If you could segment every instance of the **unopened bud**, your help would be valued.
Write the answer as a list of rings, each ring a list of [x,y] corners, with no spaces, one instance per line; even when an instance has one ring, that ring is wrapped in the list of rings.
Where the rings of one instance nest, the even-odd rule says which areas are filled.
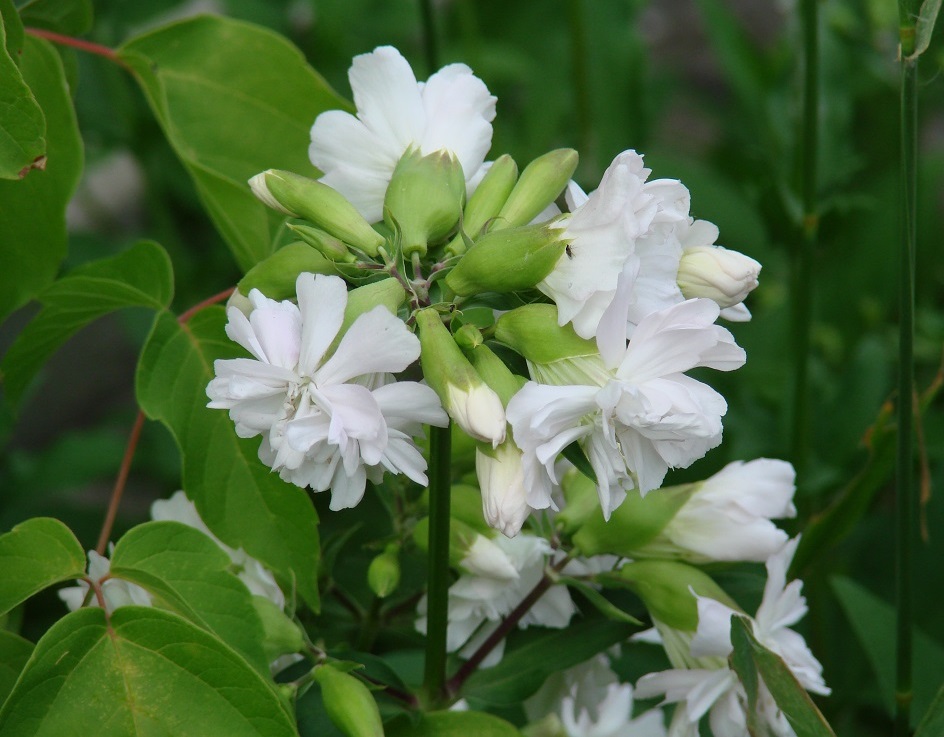
[[[467,237],[475,241],[485,226],[500,212],[515,184],[518,173],[517,165],[509,155],[505,154],[494,161],[469,199],[463,213],[462,230]],[[447,247],[447,252],[451,254],[461,254],[467,249],[461,232]]]
[[[257,289],[271,299],[280,300],[296,297],[296,281],[299,274],[306,272],[310,273],[335,274],[338,269],[336,265],[306,243],[296,242],[282,247],[266,259],[253,266],[240,281],[238,291],[233,294],[248,295],[252,289]]]
[[[564,237],[564,230],[548,224],[507,229],[494,230],[484,235],[472,245],[446,277],[446,283],[456,294],[463,296],[487,292],[509,292],[531,288],[546,277],[561,258],[568,242]]]
[[[513,373],[497,355],[483,342],[467,349],[466,353],[470,358],[475,369],[489,387],[497,393],[502,402],[506,407],[510,400],[522,387],[526,379]]]
[[[403,154],[394,171],[384,199],[384,219],[399,235],[403,254],[408,258],[414,253],[425,255],[428,243],[442,239],[453,231],[460,218],[465,197],[465,180],[461,165],[451,152],[440,150],[424,156],[415,150]]]
[[[288,215],[307,220],[328,233],[372,256],[376,255],[380,246],[385,242],[383,237],[373,229],[352,204],[334,189],[318,181],[283,170],[267,170],[251,178],[248,183],[254,194],[267,205]]]
[[[476,449],[476,470],[481,490],[483,514],[490,525],[509,538],[516,536],[531,512],[527,499],[522,462],[522,452],[511,440],[507,440],[495,449],[483,448]]]
[[[525,168],[501,210],[496,218],[493,229],[499,229],[524,225],[528,224],[557,198],[565,187],[576,169],[579,157],[574,149],[557,149],[536,158]]]
[[[288,223],[287,227],[303,241],[321,253],[330,260],[345,263],[350,263],[356,261],[356,257],[350,253],[346,245],[340,240],[320,229],[310,226],[299,224]]]
[[[305,645],[304,639],[298,625],[287,616],[283,612],[274,602],[262,596],[252,596],[252,603],[263,626],[263,647],[266,658],[270,662],[284,654],[303,651]]]
[[[347,737],[383,737],[384,731],[377,703],[367,687],[358,679],[329,665],[323,665],[314,669],[313,678],[321,687],[325,711],[333,724]]]
[[[386,546],[385,550],[374,558],[369,565],[367,574],[368,584],[370,588],[377,597],[384,598],[394,592],[398,586],[400,581],[399,546],[393,542]]]
[[[494,335],[496,340],[510,347],[534,364],[548,364],[562,359],[583,356],[599,356],[596,342],[579,337],[570,325],[559,326],[556,306],[548,304],[530,304],[507,312],[498,319]]]
[[[740,304],[757,285],[761,264],[749,257],[736,251],[713,245],[702,245],[687,248],[683,251],[678,271],[677,282],[684,296],[688,299],[699,297],[711,298],[723,309]]]

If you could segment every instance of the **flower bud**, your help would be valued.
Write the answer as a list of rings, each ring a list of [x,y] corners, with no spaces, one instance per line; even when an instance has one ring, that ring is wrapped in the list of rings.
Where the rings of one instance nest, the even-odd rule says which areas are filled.
[[[736,251],[713,245],[702,245],[687,248],[683,251],[678,271],[677,282],[686,299],[705,297],[713,300],[723,309],[740,304],[757,285],[761,264],[749,257]]]
[[[503,293],[531,288],[546,277],[561,258],[568,242],[564,237],[564,230],[553,225],[541,225],[494,230],[485,234],[472,245],[446,277],[446,285],[460,296],[489,292]]]
[[[710,576],[697,568],[679,562],[647,560],[631,562],[623,565],[617,575],[633,591],[640,597],[653,618],[677,630],[693,632],[697,629],[698,619],[697,601],[693,593],[714,599],[735,609],[740,609],[737,605]]]
[[[496,340],[507,345],[523,356],[530,362],[537,364],[546,364],[563,359],[584,356],[599,356],[595,342],[579,337],[570,325],[559,326],[556,306],[548,304],[530,304],[507,312],[498,319],[494,336]]]
[[[426,252],[428,243],[440,240],[451,233],[460,219],[465,197],[465,180],[461,165],[450,151],[440,150],[424,156],[416,150],[406,152],[396,166],[386,192],[384,202],[384,221],[399,234],[403,254],[409,259],[415,252],[423,256]]]
[[[521,450],[509,439],[494,449],[478,448],[476,454],[476,468],[482,495],[482,509],[488,524],[510,538],[517,535],[531,511],[524,482]]]
[[[487,537],[471,526],[453,516],[450,521],[449,562],[452,567],[476,575],[486,576],[503,580],[510,580],[518,577],[517,570],[508,558],[506,553]],[[424,517],[417,522],[413,530],[413,539],[419,549],[428,553],[429,517]],[[488,534],[495,534],[490,529]]]
[[[305,272],[327,274],[337,274],[337,266],[306,243],[296,242],[282,247],[267,258],[253,266],[239,282],[238,294],[248,295],[252,289],[257,289],[271,299],[280,300],[296,297],[296,281],[299,274]]]
[[[520,389],[525,382],[525,378],[512,373],[502,360],[483,342],[466,351],[475,369],[488,386],[496,392],[505,406]]]
[[[271,169],[251,177],[249,184],[255,196],[272,208],[291,216],[305,219],[344,242],[360,249],[371,256],[377,255],[379,247],[385,242],[383,237],[374,231],[353,205],[334,189],[318,181],[286,171]]]
[[[557,198],[567,184],[576,169],[579,157],[574,149],[557,149],[536,158],[525,168],[497,217],[493,226],[495,230],[528,224]]]
[[[426,381],[438,394],[448,414],[465,432],[475,439],[490,443],[494,448],[504,440],[506,428],[504,408],[497,394],[485,384],[472,365],[464,356],[451,335],[442,323],[437,312],[432,309],[424,309],[416,313],[416,322],[418,327],[421,346],[421,364]]]
[[[326,713],[333,724],[347,737],[383,737],[384,732],[377,703],[367,687],[358,679],[329,665],[323,665],[316,668],[313,673],[314,680],[320,685]]]
[[[396,543],[391,543],[386,546],[385,550],[374,558],[369,565],[367,574],[368,584],[375,595],[380,598],[385,598],[396,590],[400,580],[399,547]]]
[[[250,598],[263,627],[263,648],[266,659],[270,662],[287,653],[301,652],[305,646],[304,639],[298,625],[285,615],[275,603],[263,596],[255,595]]]
[[[356,261],[356,257],[350,253],[347,247],[343,242],[320,229],[310,226],[299,224],[287,223],[287,227],[303,241],[332,261],[351,263]]]
[[[462,254],[467,249],[463,235],[474,240],[480,235],[483,229],[499,212],[506,201],[516,182],[518,173],[517,165],[509,155],[505,154],[494,161],[469,199],[464,210],[461,227],[463,232],[457,235],[447,247],[447,253],[454,255]]]

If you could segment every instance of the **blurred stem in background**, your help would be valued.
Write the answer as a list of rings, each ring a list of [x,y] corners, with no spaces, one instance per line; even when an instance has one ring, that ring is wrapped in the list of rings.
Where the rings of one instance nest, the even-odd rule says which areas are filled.
[[[898,407],[897,420],[898,433],[896,491],[897,532],[896,539],[896,605],[897,617],[896,646],[895,737],[904,737],[909,734],[911,705],[913,695],[912,672],[913,587],[912,562],[916,526],[915,517],[917,509],[913,479],[914,365],[913,349],[914,331],[917,152],[917,72],[916,21],[918,9],[914,0],[899,0],[900,62],[901,66],[900,89],[900,214]]]
[[[819,0],[803,0],[800,7],[803,44],[802,110],[799,138],[800,157],[799,166],[799,183],[801,203],[800,246],[794,258],[792,276],[792,320],[794,368],[791,451],[791,457],[802,484],[809,453],[809,356],[812,315],[813,275],[812,260],[818,237],[819,217],[817,197],[819,66]]]
[[[586,162],[584,169],[595,162],[596,158],[593,137],[588,53],[586,39],[587,35],[583,0],[568,0],[568,14],[572,60],[572,79],[576,112],[578,140],[577,148],[581,153],[581,163]]]
[[[422,24],[423,40],[426,61],[428,68],[428,76],[437,71],[440,65],[436,27],[434,12],[432,5],[432,0],[419,0]]]

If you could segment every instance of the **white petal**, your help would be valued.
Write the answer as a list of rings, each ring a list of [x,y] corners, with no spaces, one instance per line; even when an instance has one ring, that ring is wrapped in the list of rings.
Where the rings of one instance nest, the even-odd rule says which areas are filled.
[[[378,305],[357,318],[345,334],[333,355],[317,372],[314,379],[319,386],[342,383],[356,377],[374,373],[394,373],[402,371],[419,357],[420,351],[419,341],[400,319],[393,315],[385,307]]]
[[[298,362],[301,373],[309,377],[313,375],[319,366],[326,351],[337,335],[342,323],[347,300],[347,289],[343,280],[336,276],[316,275],[302,272],[296,280],[296,288],[302,321],[301,342]]]

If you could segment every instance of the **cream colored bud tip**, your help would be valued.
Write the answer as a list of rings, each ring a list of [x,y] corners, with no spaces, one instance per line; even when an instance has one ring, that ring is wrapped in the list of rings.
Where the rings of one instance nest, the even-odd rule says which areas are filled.
[[[267,206],[273,209],[288,215],[294,216],[294,214],[281,205],[272,195],[268,187],[266,180],[267,175],[271,174],[273,170],[270,169],[260,173],[249,179],[248,183],[254,195]]]
[[[451,384],[447,387],[449,393],[447,410],[459,426],[472,437],[478,440],[490,443],[494,449],[505,440],[506,422],[504,408],[498,395],[484,383],[463,389]]]

